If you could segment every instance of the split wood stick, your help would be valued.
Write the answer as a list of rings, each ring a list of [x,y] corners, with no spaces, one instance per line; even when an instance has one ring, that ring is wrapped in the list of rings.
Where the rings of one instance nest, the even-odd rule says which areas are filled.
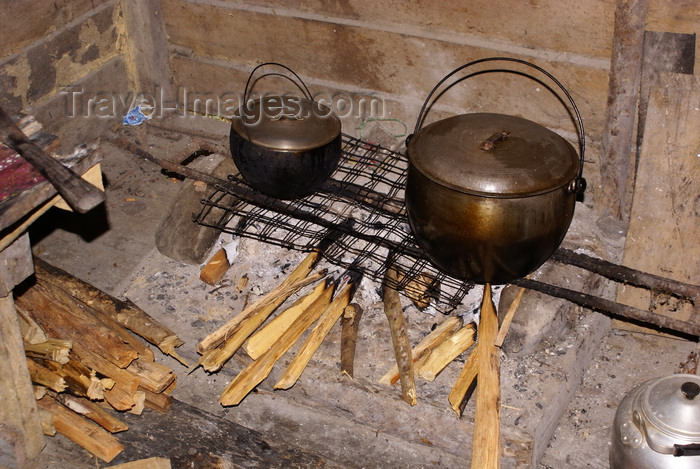
[[[518,308],[526,288],[520,287],[515,297],[509,307],[503,319],[497,336],[495,342],[496,347],[501,347],[509,329],[513,319],[514,315]]]
[[[100,379],[96,376],[95,372],[76,360],[71,359],[65,364],[59,364],[55,362],[47,360],[41,360],[41,364],[51,371],[63,377],[67,385],[67,390],[79,396],[86,397],[93,400],[100,400],[104,399],[104,387]]]
[[[51,283],[63,289],[82,302],[112,318],[127,329],[138,335],[150,343],[156,346],[165,354],[172,356],[182,363],[182,359],[178,356],[174,349],[184,343],[175,333],[161,324],[129,300],[122,301],[71,275],[65,271],[46,262],[36,256],[34,260],[36,276],[47,283]]]
[[[205,370],[211,373],[218,371],[235,353],[240,347],[267,319],[274,311],[278,307],[286,300],[291,293],[297,290],[296,284],[291,284],[289,293],[284,293],[275,301],[254,311],[245,320],[241,322],[231,331],[231,335],[225,339],[225,342],[216,348],[208,351],[201,357],[197,365],[201,365]],[[309,278],[301,279],[299,285],[312,281],[319,280],[315,275]]]
[[[50,370],[31,359],[27,359],[27,364],[29,371],[31,381],[36,384],[43,386],[57,392],[62,392],[66,390],[67,386],[64,378],[60,375]]]
[[[308,276],[320,257],[319,251],[313,251],[308,255],[280,285],[246,308],[223,326],[203,339],[198,345],[197,351],[201,354],[219,345],[246,319],[258,310],[274,304],[278,306],[283,302],[291,295],[305,286],[316,281],[325,276],[325,271],[316,274],[311,276]]]
[[[121,464],[110,466],[109,465],[109,469],[172,469],[171,460],[167,458],[157,457],[152,457],[150,458],[142,459]]]
[[[129,394],[133,394],[138,388],[141,382],[141,378],[135,375],[126,369],[120,368],[101,356],[88,350],[81,343],[74,343],[73,347],[72,354],[78,361],[102,375],[112,379],[119,387]]]
[[[476,391],[476,407],[475,422],[473,431],[471,467],[483,469],[495,469],[500,467],[500,349],[495,346],[495,339],[498,332],[498,322],[497,313],[492,301],[491,286],[487,283],[484,287],[484,291],[479,321],[477,350],[478,374]]]
[[[459,417],[462,415],[468,399],[469,392],[477,376],[478,370],[478,348],[474,348],[469,357],[466,361],[448,397],[448,401]]]
[[[112,318],[94,309],[88,305],[72,296],[71,294],[60,288],[52,284],[39,279],[38,282],[51,296],[58,303],[60,303],[80,317],[89,316],[115,333],[127,347],[134,351],[140,357],[152,360],[154,359],[153,352],[137,338]]]
[[[104,392],[104,400],[117,411],[125,412],[130,410],[137,404],[138,398],[137,394],[138,390],[131,392],[125,389],[120,383],[116,383],[112,389],[106,390]]]
[[[246,352],[252,359],[256,359],[278,340],[285,330],[302,314],[304,310],[318,298],[329,285],[324,281],[319,283],[311,292],[299,299],[288,308],[279,314],[261,329],[256,332],[244,343],[243,347]]]
[[[46,396],[37,402],[38,406],[48,411],[53,415],[54,423],[56,430],[68,438],[105,462],[109,462],[121,452],[125,448],[116,438],[94,423],[85,419],[56,401],[49,396]]]
[[[37,408],[41,424],[42,432],[44,435],[51,436],[55,436],[56,430],[54,423],[53,415],[48,411],[42,408]]]
[[[163,392],[159,393],[155,393],[144,388],[140,388],[140,391],[143,391],[145,396],[145,407],[156,411],[160,413],[165,413],[169,411],[172,405],[173,399],[172,397]]]
[[[138,356],[137,352],[127,346],[115,332],[105,326],[95,318],[78,310],[71,309],[66,305],[56,302],[55,298],[42,286],[38,284],[28,289],[16,298],[16,303],[41,325],[44,330],[53,337],[58,337],[75,342],[80,342],[86,347],[111,361],[118,366],[124,368]]]
[[[278,341],[256,360],[243,369],[226,388],[220,398],[220,403],[224,406],[238,405],[247,394],[268,376],[277,360],[288,351],[304,332],[330,305],[325,308],[323,306],[329,302],[333,295],[334,288],[329,286],[317,300],[306,309],[282,335]]]
[[[341,372],[352,378],[354,374],[354,362],[359,324],[364,310],[357,304],[353,303],[347,306],[344,311],[341,320],[341,350],[340,354],[341,360]]]
[[[423,273],[411,278],[407,283],[403,290],[406,295],[416,306],[418,308],[422,310],[429,306],[431,297],[430,296],[430,289],[436,284],[436,279],[432,274]],[[399,271],[399,275],[402,277],[403,273]]]
[[[83,398],[70,395],[64,393],[52,396],[59,402],[73,411],[91,420],[99,425],[110,433],[116,433],[128,430],[128,425],[118,419],[106,411],[99,405],[93,402]]]
[[[170,459],[158,457],[152,457],[150,458],[142,459],[121,464],[110,466],[109,465],[109,469],[171,469],[171,463]]]
[[[28,314],[17,305],[16,306],[17,316],[19,321],[20,329],[24,342],[31,344],[37,344],[45,342],[49,339],[48,338],[42,328]]]
[[[100,380],[105,390],[112,389],[116,384],[116,383],[113,379],[104,377],[101,377]]]
[[[144,388],[156,393],[160,393],[168,387],[175,378],[173,371],[168,367],[159,363],[146,360],[136,359],[125,369],[141,379],[140,385]]]
[[[419,369],[432,350],[443,342],[462,327],[463,319],[458,316],[450,316],[427,335],[412,349],[412,358],[414,365],[414,369]],[[378,382],[385,385],[392,385],[399,381],[398,365],[394,365]]]
[[[216,252],[200,271],[200,279],[204,282],[210,285],[216,285],[227,271],[230,266],[228,259],[226,250],[223,248]]]
[[[415,384],[411,345],[407,333],[406,323],[401,304],[399,292],[389,285],[397,283],[397,270],[393,267],[388,267],[386,274],[386,278],[383,293],[384,311],[389,323],[394,351],[400,378],[403,399],[412,406],[416,404],[417,400]]]
[[[274,386],[275,389],[287,389],[294,385],[301,375],[311,358],[342,314],[351,301],[355,288],[354,283],[348,283],[333,301],[324,311],[294,357],[283,375]]]
[[[171,395],[177,384],[177,376],[174,381],[162,392],[162,394],[169,395]]]
[[[145,392],[143,390],[139,390],[133,394],[133,398],[134,404],[127,412],[137,415],[141,415],[146,406],[145,402],[146,398]]]
[[[72,347],[72,341],[51,338],[44,342],[36,344],[24,343],[25,355],[32,358],[37,358],[50,360],[62,364],[66,364],[69,360],[69,354]]]
[[[35,399],[38,400],[42,398],[43,396],[47,394],[48,390],[45,386],[39,385],[34,384],[33,387]]]
[[[466,325],[453,334],[430,352],[427,358],[416,371],[416,374],[427,381],[433,381],[442,370],[475,343],[475,328],[473,322]]]

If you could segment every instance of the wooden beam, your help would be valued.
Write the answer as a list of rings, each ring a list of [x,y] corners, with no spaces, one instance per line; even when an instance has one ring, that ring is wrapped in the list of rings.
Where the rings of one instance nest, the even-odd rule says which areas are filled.
[[[20,438],[12,438],[4,432],[0,432],[0,444],[12,447],[17,466],[22,467],[37,455],[45,445],[40,417],[37,408],[32,385],[30,379],[12,296],[0,297],[0,384],[0,400],[2,404],[0,408],[0,422],[15,435]]]
[[[629,214],[629,206],[631,202],[631,184],[630,177],[635,175],[632,167],[634,160],[635,128],[640,85],[646,16],[648,7],[648,0],[617,0],[614,21],[614,32],[605,129],[603,136],[600,170],[602,187],[601,208],[617,219],[625,222],[625,232]]]
[[[156,100],[160,100],[159,94],[161,90],[165,99],[172,100],[176,99],[173,81],[173,73],[170,62],[168,38],[166,33],[163,13],[160,0],[123,0],[121,4],[123,11],[124,25],[126,29],[127,51],[129,58],[126,62],[132,85],[137,92],[151,93]]]

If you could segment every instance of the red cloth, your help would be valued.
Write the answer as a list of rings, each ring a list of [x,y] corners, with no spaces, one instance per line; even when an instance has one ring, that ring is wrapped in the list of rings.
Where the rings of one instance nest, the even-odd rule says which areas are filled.
[[[13,150],[0,142],[0,203],[1,203],[22,192],[46,180],[35,167],[29,163]]]

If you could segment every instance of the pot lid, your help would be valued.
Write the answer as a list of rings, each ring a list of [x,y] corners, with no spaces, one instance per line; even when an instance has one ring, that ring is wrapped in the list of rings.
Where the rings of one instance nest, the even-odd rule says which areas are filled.
[[[341,129],[341,123],[338,117],[330,108],[309,99],[291,96],[267,96],[256,99],[244,110],[244,118],[240,117],[241,109],[237,110],[232,123],[232,127],[238,135],[254,144],[273,150],[288,151],[302,151],[315,149],[329,143],[339,136]]]
[[[650,425],[647,425],[647,430],[656,429],[668,437],[690,442],[700,443],[700,377],[686,374],[678,374],[660,378],[652,382],[641,394],[640,406],[644,416]],[[653,432],[649,432],[649,439],[653,438]],[[650,441],[652,448],[654,442]]]
[[[534,122],[514,116],[490,113],[472,113],[455,116],[435,122],[423,128],[408,141],[408,156],[411,164],[424,175],[437,183],[461,192],[494,197],[527,196],[548,192],[566,185],[577,177],[579,169],[579,158],[573,146],[557,134]]]

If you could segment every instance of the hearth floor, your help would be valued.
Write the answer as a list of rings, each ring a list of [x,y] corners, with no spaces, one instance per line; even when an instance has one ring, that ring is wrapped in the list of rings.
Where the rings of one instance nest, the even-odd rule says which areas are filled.
[[[200,369],[188,374],[186,368],[156,351],[157,359],[174,369],[178,380],[172,397],[213,417],[258,431],[268,443],[318,455],[331,467],[468,467],[474,404],[470,401],[461,420],[450,407],[446,397],[467,355],[460,357],[432,382],[418,380],[418,405],[411,407],[402,401],[398,387],[386,387],[376,382],[393,363],[393,350],[376,281],[364,279],[353,300],[365,309],[360,326],[354,381],[339,373],[339,326],[335,326],[297,384],[287,391],[275,391],[273,385],[290,359],[286,354],[267,380],[235,407],[221,407],[218,397],[225,386],[249,360],[241,350],[219,373],[209,374]],[[191,265],[165,257],[155,247],[156,229],[184,183],[163,173],[159,168],[108,143],[103,143],[107,200],[106,209],[82,217],[51,210],[30,231],[35,254],[112,294],[129,298],[186,341],[177,351],[189,362],[197,362],[196,344],[248,303],[276,286],[305,255],[248,239],[241,240],[237,258],[218,289],[198,280],[200,265]],[[610,321],[600,314],[581,310],[576,324],[556,337],[548,337],[537,350],[523,357],[502,353],[502,432],[505,441],[503,467],[530,467],[533,453],[541,455],[539,468],[606,468],[611,424],[617,404],[633,385],[657,376],[673,373],[698,344],[680,339],[610,328]],[[229,131],[223,122],[194,118],[183,127],[178,122],[167,124],[184,132],[180,138],[154,127],[139,144],[159,157],[180,153],[193,130],[220,144]],[[49,439],[35,467],[60,468],[108,467],[60,435]],[[444,317],[421,312],[402,298],[414,343]],[[168,442],[155,442],[152,455],[126,450],[111,463],[162,454]],[[464,302],[465,313],[479,305],[480,292],[477,287]],[[591,363],[580,371],[584,382],[571,378],[577,362],[585,359]],[[250,279],[245,290],[239,292],[234,288],[244,274]],[[139,433],[138,418],[130,418],[130,432]],[[251,467],[240,461],[229,461],[231,467]],[[214,250],[232,236],[223,235]],[[192,447],[187,450],[194,455],[203,448]],[[333,273],[340,273],[336,267],[323,264]],[[585,227],[589,220],[574,220]],[[562,418],[547,417],[552,411]],[[579,217],[591,216],[581,209]],[[140,419],[151,418],[146,410]]]

